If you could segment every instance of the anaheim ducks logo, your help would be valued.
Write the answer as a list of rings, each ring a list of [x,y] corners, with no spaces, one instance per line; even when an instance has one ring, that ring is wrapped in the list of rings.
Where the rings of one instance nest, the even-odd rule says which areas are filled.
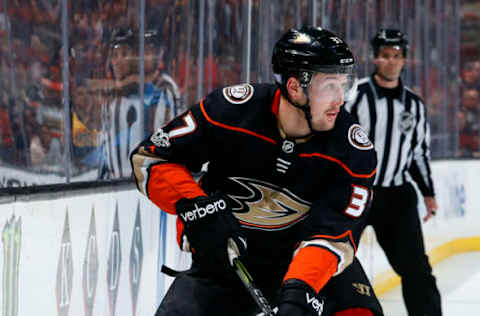
[[[279,230],[287,228],[305,218],[309,211],[311,204],[285,189],[269,183],[253,179],[238,177],[229,178],[248,190],[246,196],[240,196],[228,195],[237,205],[232,208],[233,213],[242,225],[253,229],[268,230]]]

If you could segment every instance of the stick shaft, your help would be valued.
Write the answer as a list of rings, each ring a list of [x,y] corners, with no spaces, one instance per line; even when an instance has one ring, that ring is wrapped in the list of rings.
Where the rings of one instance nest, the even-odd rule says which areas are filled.
[[[251,276],[241,261],[236,256],[232,261],[235,270],[237,274],[257,304],[265,315],[266,316],[273,316],[275,315],[268,301],[265,297],[261,291],[255,284]]]

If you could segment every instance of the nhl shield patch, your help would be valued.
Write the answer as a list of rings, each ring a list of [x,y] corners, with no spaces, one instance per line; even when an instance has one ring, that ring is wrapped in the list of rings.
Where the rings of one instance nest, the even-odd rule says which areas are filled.
[[[233,104],[242,104],[248,101],[253,96],[254,90],[253,86],[249,84],[241,84],[239,85],[231,86],[223,88],[223,94],[226,100]]]
[[[348,133],[348,139],[351,145],[356,148],[362,150],[369,150],[373,148],[373,143],[369,140],[368,136],[361,126],[357,124],[354,124],[349,128]]]
[[[415,122],[415,118],[413,114],[409,112],[405,111],[401,113],[400,112],[399,127],[400,131],[404,134],[407,134],[414,126]]]

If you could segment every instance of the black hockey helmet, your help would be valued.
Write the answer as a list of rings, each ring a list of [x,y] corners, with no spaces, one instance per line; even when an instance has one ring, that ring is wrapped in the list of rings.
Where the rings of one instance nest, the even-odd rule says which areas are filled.
[[[165,63],[164,56],[164,44],[161,37],[161,33],[155,29],[147,29],[144,34],[145,54],[145,67],[147,67],[147,51],[149,55],[153,53],[155,56],[155,58],[151,59],[153,62],[151,70],[157,69],[157,67],[164,68]]]
[[[153,29],[148,29],[150,30],[145,30],[144,37],[146,46],[148,44],[149,44],[155,47],[161,47],[162,43],[162,40],[160,34],[157,30]]]
[[[297,30],[293,28],[287,31],[277,42],[274,47],[272,57],[272,62],[274,77],[284,96],[288,99],[288,95],[286,89],[286,82],[289,77],[293,76],[299,79],[300,83],[307,93],[313,74],[317,72],[326,73],[333,73],[348,74],[350,78],[345,90],[347,96],[354,84],[354,57],[348,45],[340,38],[333,33],[320,27],[305,26]]]
[[[371,40],[371,45],[373,49],[374,54],[375,58],[378,55],[380,47],[385,46],[398,46],[402,51],[404,56],[406,56],[408,49],[408,41],[404,33],[396,29],[380,29],[377,33]]]
[[[293,28],[289,30],[278,40],[273,49],[272,60],[273,71],[275,80],[283,95],[290,103],[304,111],[307,120],[311,129],[311,119],[308,89],[312,81],[314,73],[343,74],[347,75],[346,82],[341,84],[344,94],[344,99],[351,95],[354,89],[354,67],[355,63],[353,54],[349,47],[343,40],[333,33],[320,27],[305,26],[297,30]],[[290,77],[294,77],[298,79],[307,98],[307,103],[302,105],[296,103],[291,100],[288,94],[286,86],[287,81]]]
[[[327,30],[317,27],[308,26],[297,29],[291,29],[284,34],[277,42],[274,47],[272,57],[272,64],[274,74],[284,77],[293,73],[298,73],[299,75],[303,72],[314,73],[314,72],[335,73],[344,73],[351,74],[354,70],[354,57],[348,45],[340,38],[331,32]],[[277,83],[279,78],[276,77]],[[282,78],[285,80],[289,78]],[[300,79],[304,76],[300,76]]]
[[[116,79],[123,79],[127,75],[131,74],[135,70],[133,65],[138,59],[138,37],[132,29],[127,27],[118,27],[113,30],[110,39],[110,47],[107,65],[109,70],[112,71],[113,77]],[[123,58],[123,53],[120,54],[123,63],[127,62],[131,64],[128,71],[120,69],[120,73],[115,73],[116,71],[113,62],[114,56],[117,56],[116,52],[120,52],[125,49],[130,51],[128,58]]]
[[[111,49],[112,48],[114,48],[125,45],[133,48],[136,46],[137,42],[135,34],[132,29],[128,28],[118,28],[113,30],[112,35],[110,42]]]

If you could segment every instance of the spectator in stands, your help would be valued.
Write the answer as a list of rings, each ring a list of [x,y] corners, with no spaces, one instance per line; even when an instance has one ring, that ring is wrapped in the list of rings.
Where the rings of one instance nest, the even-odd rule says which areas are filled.
[[[164,54],[165,52],[162,34],[155,29],[150,29],[145,32],[144,48],[144,80],[145,84],[144,93],[145,118],[145,137],[152,133],[174,117],[181,106],[180,100],[181,96],[177,85],[171,77],[166,73],[165,68]]]
[[[175,4],[176,0],[145,0],[146,9],[146,15],[145,19],[149,29],[153,29],[158,30],[159,33],[165,36],[164,29],[168,29],[168,24],[171,23],[174,17]]]
[[[480,150],[479,131],[471,128],[467,123],[466,114],[464,110],[459,110],[457,114],[458,120],[459,135],[458,150],[457,156],[465,158],[480,158]]]
[[[29,149],[30,149],[31,166],[40,168],[48,166],[53,166],[58,167],[59,170],[63,168],[63,160],[62,147],[59,132],[54,130],[54,126],[34,124],[32,128],[36,131],[31,138]]]
[[[466,88],[462,91],[461,106],[458,114],[459,136],[459,151],[458,155],[462,157],[480,157],[479,137],[480,133],[480,106],[479,102],[480,100],[479,91],[474,88]]]
[[[480,95],[478,89],[469,88],[471,89],[465,89],[462,91],[461,106],[461,110],[465,111],[466,117],[466,124],[471,128],[480,131]]]
[[[8,98],[2,87],[0,87],[0,162],[10,162],[14,160],[14,148],[13,144],[14,138],[9,115],[8,106]]]
[[[100,118],[97,111],[100,107],[100,103],[98,95],[100,91],[93,91],[87,84],[86,80],[79,80],[72,90],[72,100],[71,104],[72,110],[72,158],[76,167],[81,169],[95,166],[98,166],[98,158],[93,154],[96,151],[99,134],[98,126],[100,126]]]
[[[464,64],[462,68],[461,73],[462,84],[464,88],[474,88],[478,89],[480,86],[480,61],[469,61]]]
[[[29,154],[29,146],[31,133],[29,127],[30,126],[29,122],[35,120],[35,114],[30,107],[27,106],[24,99],[19,97],[15,98],[10,96],[8,100],[8,107],[10,111],[10,117],[14,140],[15,155],[14,164],[23,167],[28,165],[30,161]]]

